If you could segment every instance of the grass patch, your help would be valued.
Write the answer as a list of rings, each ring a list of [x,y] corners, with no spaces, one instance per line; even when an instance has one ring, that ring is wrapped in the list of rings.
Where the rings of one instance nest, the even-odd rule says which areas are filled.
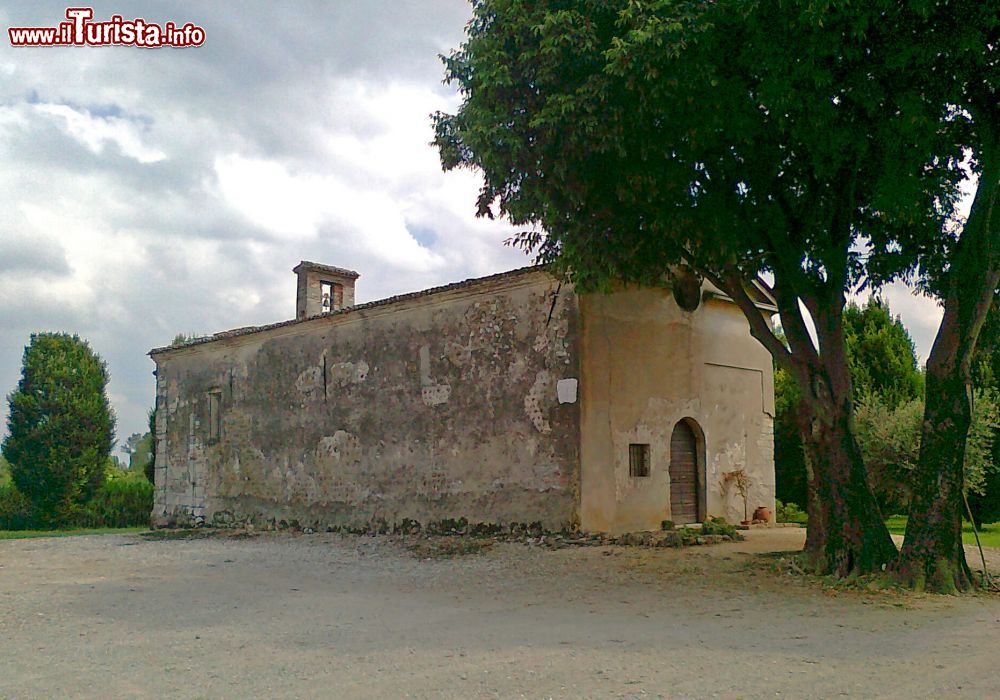
[[[980,541],[984,547],[1000,548],[1000,523],[982,525],[979,530]],[[892,516],[884,522],[892,535],[904,535],[907,522],[907,516]],[[971,523],[963,521],[963,542],[967,545],[975,545],[976,543]]]
[[[0,540],[8,540],[32,538],[57,537],[66,537],[90,535],[123,534],[139,533],[148,530],[148,527],[140,526],[133,527],[111,528],[78,528],[59,530],[0,530]]]

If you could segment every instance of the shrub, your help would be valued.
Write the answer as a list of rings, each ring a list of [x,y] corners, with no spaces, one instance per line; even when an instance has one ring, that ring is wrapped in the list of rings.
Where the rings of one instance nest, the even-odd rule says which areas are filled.
[[[856,434],[864,457],[870,484],[883,513],[906,512],[909,500],[911,475],[918,458],[924,401],[916,399],[902,403],[894,408],[879,395],[870,395],[859,400],[855,412]],[[999,468],[993,457],[995,436],[1000,428],[1000,403],[995,389],[977,389],[974,394],[974,410],[966,444],[965,465],[968,493],[977,521],[989,522],[988,518],[1000,518]]]
[[[808,516],[796,503],[786,503],[776,500],[776,522],[781,523],[797,523],[802,525],[806,525],[808,521]]]
[[[737,535],[737,530],[735,526],[730,524],[723,518],[716,518],[708,517],[702,525],[701,531],[703,535],[727,535],[735,538]]]
[[[31,529],[35,520],[30,503],[16,488],[12,483],[0,484],[0,530],[18,530]]]
[[[74,524],[81,527],[124,527],[148,525],[153,505],[153,487],[141,472],[127,472],[115,471],[89,502],[80,511],[74,519]]]
[[[155,483],[155,469],[156,447],[156,441],[155,437],[156,433],[156,410],[154,406],[148,413],[149,441],[149,451],[148,458],[144,465],[144,472],[147,479],[151,484]]]
[[[918,459],[921,428],[923,416],[923,401],[919,399],[910,400],[894,407],[879,394],[873,394],[859,399],[855,408],[855,423],[858,442],[864,457],[869,483],[883,513],[905,512],[909,501],[911,473]]]
[[[58,524],[63,527],[127,527],[148,525],[153,503],[153,487],[141,473],[130,473],[112,469],[108,479],[98,490],[90,501],[75,511],[70,518]],[[0,485],[0,530],[56,529],[51,520],[41,516],[28,499],[12,484]]]

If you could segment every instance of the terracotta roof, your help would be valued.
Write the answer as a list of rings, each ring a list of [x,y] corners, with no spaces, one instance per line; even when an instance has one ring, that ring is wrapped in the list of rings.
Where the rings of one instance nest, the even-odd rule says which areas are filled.
[[[497,281],[546,270],[546,265],[534,265],[479,278],[472,278],[462,281],[415,292],[395,296],[308,317],[304,319],[294,319],[265,325],[243,327],[221,332],[208,336],[196,338],[181,344],[162,347],[152,349],[148,354],[153,356],[229,338],[243,336],[308,322],[320,318],[349,315],[363,310],[386,306],[414,299]]]

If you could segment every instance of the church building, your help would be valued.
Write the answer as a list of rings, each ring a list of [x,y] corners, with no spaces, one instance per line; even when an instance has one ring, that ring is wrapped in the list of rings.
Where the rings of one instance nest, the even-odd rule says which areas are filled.
[[[733,302],[707,282],[685,293],[671,288],[624,288],[612,294],[579,294],[541,267],[531,267],[362,304],[355,304],[356,271],[303,261],[298,265],[295,319],[264,326],[238,329],[150,351],[156,365],[155,496],[153,524],[293,521],[316,528],[453,519],[502,524],[539,522],[546,528],[616,533],[659,528],[662,520],[691,524],[718,515],[737,522],[744,518],[744,501],[723,476],[741,469],[750,477],[748,508],[774,507],[773,376],[770,354],[750,335],[748,322]],[[765,318],[777,311],[764,290],[750,290]]]

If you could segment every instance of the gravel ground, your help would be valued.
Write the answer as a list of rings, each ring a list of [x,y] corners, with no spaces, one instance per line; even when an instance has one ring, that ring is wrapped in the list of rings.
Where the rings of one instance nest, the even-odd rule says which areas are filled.
[[[834,591],[782,574],[755,553],[801,547],[803,530],[751,531],[747,542],[677,550],[600,547],[552,550],[516,544],[497,544],[480,553],[449,559],[419,559],[397,543],[381,538],[266,533],[253,538],[150,541],[137,534],[0,541],[0,697],[369,698],[438,697],[812,698],[842,696],[901,698],[999,697],[1000,597],[982,595],[957,598]]]

